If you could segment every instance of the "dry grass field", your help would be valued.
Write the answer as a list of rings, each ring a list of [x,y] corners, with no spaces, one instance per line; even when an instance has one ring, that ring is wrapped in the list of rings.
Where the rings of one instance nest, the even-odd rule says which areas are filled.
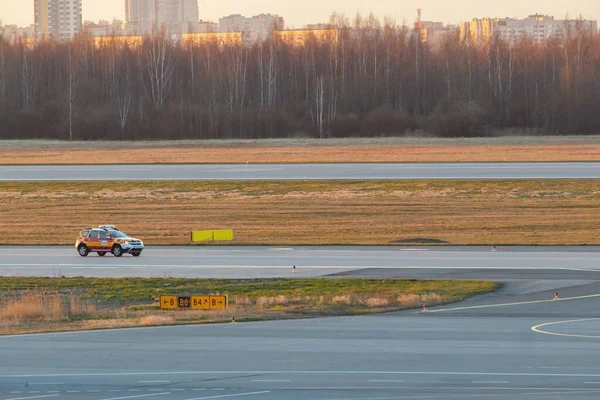
[[[354,315],[420,307],[424,303],[430,306],[456,301],[495,290],[498,286],[492,282],[470,281],[428,281],[343,279],[271,279],[235,280],[156,278],[148,279],[116,278],[71,278],[1,277],[0,282],[0,335],[5,334],[58,331],[219,322],[229,322],[234,315],[237,322],[275,319],[300,318],[334,315]],[[163,294],[183,295],[212,294],[228,294],[230,307],[225,310],[159,310],[158,301]]]
[[[0,164],[104,164],[127,163],[298,163],[325,162],[422,162],[541,161],[600,161],[600,139],[594,137],[455,139],[407,139],[403,138],[375,139],[306,140],[222,141],[201,142],[197,141],[162,142],[133,142],[124,144],[112,142],[68,142],[4,141],[0,147]]]
[[[102,182],[80,183],[0,183],[0,222],[11,229],[0,229],[0,244],[73,244],[77,232],[85,227],[111,222],[131,235],[142,238],[147,245],[168,244],[190,244],[190,231],[198,229],[234,229],[235,244],[388,244],[437,241],[457,244],[597,244],[600,221],[600,182],[591,180],[557,181],[455,181],[387,182],[376,181],[326,182],[144,182],[118,183]]]

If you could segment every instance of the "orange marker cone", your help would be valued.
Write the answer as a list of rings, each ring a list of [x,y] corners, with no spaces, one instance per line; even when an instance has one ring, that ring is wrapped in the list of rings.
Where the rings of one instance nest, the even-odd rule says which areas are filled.
[[[235,321],[235,316],[232,316],[232,318],[231,323],[233,324],[237,323]]]
[[[495,244],[492,248],[492,252],[496,252],[497,250]]]
[[[424,312],[428,311],[427,306],[426,304],[423,304],[423,312]]]

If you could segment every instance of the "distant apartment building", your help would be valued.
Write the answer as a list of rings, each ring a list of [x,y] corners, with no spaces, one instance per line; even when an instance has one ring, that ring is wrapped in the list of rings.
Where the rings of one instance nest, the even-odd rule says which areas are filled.
[[[31,25],[27,27],[20,27],[16,25],[7,25],[3,26],[0,26],[0,35],[2,35],[4,39],[8,40],[10,42],[15,43],[22,39],[27,39],[35,37],[35,25]]]
[[[210,32],[208,33],[204,33],[182,34],[182,44],[187,48],[194,46],[208,44],[215,44],[220,47],[238,45],[243,45],[243,37],[241,32]]]
[[[190,25],[198,23],[199,19],[198,0],[125,0],[125,12],[127,24],[141,34],[147,34],[165,28],[170,32],[176,34],[187,33],[190,29]]]
[[[568,30],[575,31],[580,29],[593,34],[597,34],[598,30],[597,21],[583,20],[558,20],[551,16],[535,14],[523,19],[507,18],[488,18],[476,19],[466,22],[461,22],[460,27],[460,31],[461,39],[466,40],[467,39],[480,44],[489,42],[493,37],[497,37],[508,42],[512,43],[525,36],[532,38],[535,42],[539,43],[552,38],[560,40],[565,40]]]
[[[68,40],[72,39],[82,26],[82,0],[34,0],[34,10],[35,32],[35,37],[51,37],[57,40]]]
[[[281,16],[268,14],[261,14],[248,18],[239,14],[233,14],[219,19],[219,32],[242,32],[244,43],[252,43],[267,39],[274,30],[282,30],[285,28],[285,24],[284,20]]]
[[[446,26],[442,22],[424,21],[420,21],[415,24],[415,30],[419,32],[420,39],[422,43],[427,43],[431,49],[438,49],[442,44],[444,39],[447,35],[456,31],[458,27],[454,25],[450,25]]]
[[[285,43],[294,47],[300,47],[305,46],[307,42],[313,41],[318,42],[325,42],[336,43],[338,39],[338,31],[335,29],[304,29],[300,30],[289,30],[273,31],[273,35]]]

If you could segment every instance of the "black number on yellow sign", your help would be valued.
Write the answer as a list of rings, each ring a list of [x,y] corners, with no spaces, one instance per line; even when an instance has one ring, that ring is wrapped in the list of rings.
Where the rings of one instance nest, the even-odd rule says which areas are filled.
[[[191,306],[191,301],[190,297],[178,297],[178,307],[181,308],[190,308]]]
[[[174,306],[175,304],[175,303],[174,299],[170,299],[170,306]]]
[[[211,304],[212,306],[216,306],[217,304],[217,303],[216,299],[212,298],[214,299],[211,299]]]

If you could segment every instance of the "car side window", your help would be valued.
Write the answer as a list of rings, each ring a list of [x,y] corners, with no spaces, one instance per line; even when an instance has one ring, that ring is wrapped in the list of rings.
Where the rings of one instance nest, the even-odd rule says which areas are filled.
[[[83,230],[81,233],[81,236],[85,238],[86,237],[89,235],[90,231],[88,228],[87,230]]]
[[[89,237],[93,239],[98,239],[99,237],[99,231],[92,231]]]
[[[109,234],[108,233],[104,231],[100,231],[99,234],[100,234],[100,238],[103,239],[107,239],[109,238]]]

